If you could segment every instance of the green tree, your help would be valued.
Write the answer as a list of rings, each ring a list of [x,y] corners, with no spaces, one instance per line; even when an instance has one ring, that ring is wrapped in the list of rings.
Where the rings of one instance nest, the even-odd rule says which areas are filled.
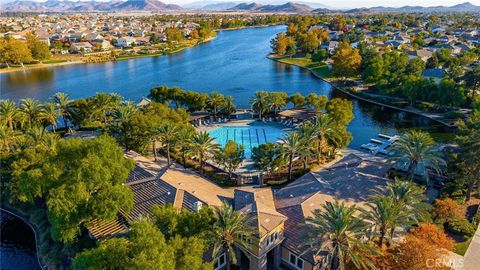
[[[404,134],[391,148],[391,153],[388,159],[401,169],[405,169],[408,175],[408,179],[412,180],[417,172],[420,172],[426,181],[428,182],[430,168],[438,173],[441,172],[441,167],[446,165],[446,164],[440,153],[435,145],[433,140],[429,134],[419,131],[412,130]]]
[[[340,145],[339,141],[341,140],[338,131],[337,127],[335,123],[332,118],[328,115],[323,114],[316,117],[313,122],[314,130],[315,130],[314,134],[316,137],[317,151],[316,149],[317,158],[317,162],[320,163],[322,155],[323,149],[322,149],[325,144]]]
[[[327,102],[326,109],[327,112],[330,118],[338,124],[338,125],[343,126],[347,125],[352,121],[354,117],[353,112],[353,103],[350,101],[345,99],[337,98],[333,98]]]
[[[175,146],[177,142],[178,127],[172,124],[165,124],[161,126],[160,126],[156,132],[154,133],[158,134],[157,138],[164,148],[167,154],[167,163],[171,165],[171,151]]]
[[[440,83],[438,87],[440,104],[447,105],[453,107],[462,106],[466,98],[465,95],[463,87],[456,84],[455,81],[449,78],[444,78]]]
[[[313,212],[313,216],[307,218],[307,232],[306,246],[310,246],[314,250],[317,255],[324,251],[328,252],[325,264],[327,269],[348,269],[346,265],[352,263],[357,269],[372,269],[376,268],[366,255],[375,253],[375,249],[360,240],[364,234],[367,225],[359,218],[355,215],[356,209],[354,205],[350,206],[335,201],[333,202],[326,202],[322,210],[317,209]]]
[[[200,173],[203,174],[204,172],[204,164],[205,160],[213,156],[219,150],[219,146],[214,140],[207,132],[203,131],[195,134],[192,138],[192,144],[190,149],[192,153],[193,157],[194,157],[198,160],[200,167]]]
[[[56,131],[57,121],[60,116],[60,112],[57,109],[56,105],[53,103],[44,103],[46,104],[42,104],[40,115],[40,117],[47,126],[51,126],[52,127],[52,131],[55,132]]]
[[[271,174],[279,167],[283,164],[280,161],[282,160],[278,158],[278,150],[275,144],[270,142],[268,142],[252,149],[252,159],[254,162],[254,167],[259,170],[267,172]]]
[[[193,212],[185,209],[186,208],[179,209],[169,204],[160,206],[156,205],[153,206],[151,215],[152,221],[160,230],[165,236],[167,240],[176,237],[174,236],[187,237],[197,236],[202,238],[206,237],[213,227],[213,223],[215,222],[215,216],[211,207],[203,207],[198,211]]]
[[[15,122],[18,120],[19,112],[18,108],[16,107],[16,103],[12,101],[8,100],[0,100],[0,111],[1,121],[5,123],[10,129],[11,130],[13,130],[15,126]]]
[[[207,101],[208,108],[210,109],[213,114],[214,118],[217,119],[217,115],[220,109],[224,107],[225,105],[225,96],[215,91],[213,91],[210,95],[208,100]]]
[[[401,211],[401,207],[397,205],[392,197],[386,196],[375,196],[370,199],[366,205],[366,210],[362,211],[363,213],[363,218],[369,222],[373,228],[374,232],[378,232],[379,238],[378,244],[381,249],[387,236],[390,232],[395,230],[396,226],[402,226],[409,225],[409,218],[404,211]]]
[[[211,269],[212,265],[203,261],[202,257],[206,248],[205,242],[201,239],[196,237],[183,238],[179,237],[175,237],[167,241],[164,236],[160,231],[153,223],[147,220],[143,220],[132,224],[131,230],[128,238],[114,238],[101,241],[97,247],[85,251],[81,253],[77,254],[73,262],[73,269],[160,269],[171,270],[178,269],[185,270],[189,269],[196,270],[204,270]]]
[[[228,173],[229,179],[233,179],[232,178],[233,173],[238,169],[244,158],[244,149],[243,145],[237,145],[233,140],[229,140],[225,146],[222,150],[217,153],[216,158],[217,162],[223,166]]]
[[[29,98],[25,98],[27,99],[21,99],[20,102],[20,110],[21,114],[27,123],[30,128],[39,123],[39,121],[41,118],[41,114],[42,108],[41,104],[37,101],[33,99]]]
[[[41,146],[27,149],[20,159],[12,164],[12,188],[19,199],[23,201],[33,202],[34,198],[42,198],[46,201],[48,219],[51,224],[51,235],[54,240],[69,243],[74,241],[80,230],[80,224],[96,219],[103,219],[107,220],[115,218],[120,209],[128,211],[133,204],[133,195],[130,189],[122,184],[127,178],[134,165],[132,161],[125,158],[123,152],[111,137],[102,136],[91,140],[73,139],[58,141],[56,152]]]
[[[422,74],[425,69],[425,63],[421,58],[417,57],[409,61],[406,67],[406,75],[410,75],[418,77],[422,76]]]
[[[68,123],[67,121],[72,118],[72,115],[76,113],[75,110],[72,105],[72,100],[69,99],[69,95],[65,93],[59,92],[53,96],[49,99],[53,102],[54,102],[59,110],[63,120],[65,129],[68,129]]]
[[[268,95],[268,99],[267,103],[270,105],[270,109],[272,109],[275,116],[276,116],[279,111],[280,111],[282,107],[286,106],[288,97],[287,93],[283,92],[269,92]]]
[[[288,101],[293,104],[295,108],[303,108],[306,102],[305,97],[299,93],[297,91],[296,93],[288,97]]]
[[[306,97],[305,104],[309,106],[318,111],[323,111],[321,110],[325,109],[327,102],[327,97],[324,95],[318,95],[315,93],[311,93]]]
[[[293,162],[295,157],[303,146],[304,142],[302,138],[298,132],[294,131],[287,134],[281,139],[281,143],[277,145],[278,147],[279,155],[282,159],[287,160],[288,166],[288,180],[291,180],[292,178]]]
[[[236,265],[237,259],[235,249],[235,245],[239,245],[243,247],[247,247],[247,242],[243,239],[250,237],[252,234],[252,229],[249,225],[249,218],[241,212],[234,210],[232,206],[225,203],[220,207],[215,209],[216,220],[213,226],[213,229],[209,235],[209,239],[211,239],[213,243],[213,255],[216,257],[224,253],[226,257],[226,269],[229,270],[232,263]]]
[[[48,59],[51,57],[50,51],[48,46],[45,42],[38,40],[36,36],[35,37],[32,33],[28,33],[26,36],[27,46],[30,51],[33,58],[38,60],[41,61]]]
[[[256,92],[254,97],[251,102],[252,109],[259,115],[259,119],[262,120],[264,115],[268,112],[269,108],[271,107],[269,101],[269,94],[265,91],[261,90]]]

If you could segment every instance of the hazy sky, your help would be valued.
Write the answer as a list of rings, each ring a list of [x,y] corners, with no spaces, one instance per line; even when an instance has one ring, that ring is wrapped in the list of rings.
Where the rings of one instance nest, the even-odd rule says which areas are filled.
[[[296,1],[313,2],[323,4],[332,7],[360,7],[383,6],[400,6],[409,5],[432,6],[440,5],[449,6],[469,1],[472,4],[480,6],[480,0],[206,0],[203,2],[213,2],[211,1],[220,2],[256,2],[267,2],[284,3],[290,1],[294,2]],[[202,2],[202,0],[160,0],[167,3],[184,4],[194,2]],[[14,0],[0,0],[0,3],[9,2]],[[36,0],[42,2],[47,0]],[[100,0],[103,1],[110,1],[108,0]]]

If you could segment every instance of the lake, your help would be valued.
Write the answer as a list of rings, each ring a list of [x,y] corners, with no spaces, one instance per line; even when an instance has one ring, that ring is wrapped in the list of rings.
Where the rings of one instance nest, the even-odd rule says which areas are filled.
[[[0,269],[5,270],[30,269],[33,270],[40,269],[36,256],[35,238],[32,229],[20,219],[0,209],[0,229],[1,233],[0,240]]]
[[[50,96],[59,91],[69,93],[72,98],[88,97],[98,92],[117,92],[129,100],[136,101],[148,95],[150,89],[158,85],[177,86],[185,89],[208,93],[214,90],[224,94],[233,96],[238,107],[247,108],[254,93],[258,90],[275,91],[284,91],[290,94],[297,92],[307,95],[312,92],[329,96],[349,98],[334,89],[327,83],[314,77],[308,70],[272,61],[264,57],[271,51],[270,41],[277,33],[285,30],[285,26],[273,26],[275,27],[256,28],[219,32],[216,39],[173,55],[141,58],[106,63],[70,65],[0,74],[1,98],[18,99],[29,97],[45,101]],[[416,127],[428,128],[431,132],[439,132],[441,128],[428,119],[371,105],[353,100],[355,118],[349,126],[354,138],[349,147],[358,148],[379,133],[398,134],[409,128]]]

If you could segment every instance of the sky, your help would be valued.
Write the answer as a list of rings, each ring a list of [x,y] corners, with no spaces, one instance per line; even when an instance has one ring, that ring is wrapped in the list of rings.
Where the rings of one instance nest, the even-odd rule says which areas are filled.
[[[198,0],[159,0],[168,3],[172,3],[181,5],[194,2],[204,2],[207,4],[213,1],[218,2],[256,2],[274,2],[277,4],[281,4],[289,1],[296,2],[294,1],[312,2],[319,3],[331,7],[362,7],[383,6],[396,7],[408,5],[415,6],[435,6],[439,5],[450,6],[455,5],[460,3],[469,2],[475,5],[480,6],[480,0],[334,0],[327,1],[329,0],[204,0],[206,1]],[[0,0],[0,3],[9,2],[13,0]],[[44,0],[36,0],[42,2],[46,0]],[[110,1],[108,0],[100,0],[103,1]]]

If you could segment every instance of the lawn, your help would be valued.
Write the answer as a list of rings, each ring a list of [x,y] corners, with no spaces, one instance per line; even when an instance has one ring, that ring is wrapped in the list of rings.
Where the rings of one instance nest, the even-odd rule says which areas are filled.
[[[463,242],[457,243],[455,245],[454,252],[458,254],[463,256],[466,252],[468,248],[471,241],[471,239],[468,240]]]
[[[281,57],[279,58],[275,58],[275,61],[276,60],[283,63],[290,64],[302,67],[304,67],[310,70],[316,75],[325,79],[333,78],[334,77],[331,71],[325,63],[321,62],[314,62],[310,59],[303,57],[292,58],[288,57]]]

